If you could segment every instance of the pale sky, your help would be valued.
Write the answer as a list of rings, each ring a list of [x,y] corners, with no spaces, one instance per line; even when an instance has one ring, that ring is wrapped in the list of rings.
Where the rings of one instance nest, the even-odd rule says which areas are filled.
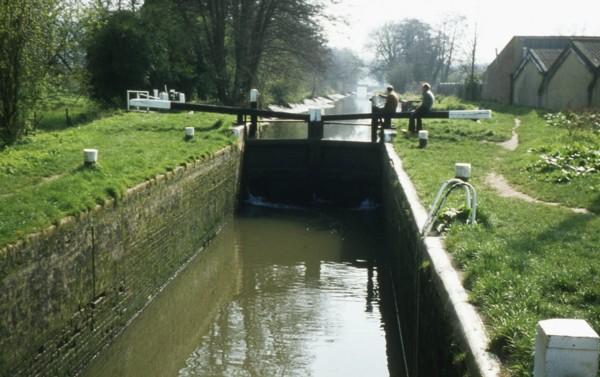
[[[346,47],[363,54],[371,31],[388,21],[400,20],[404,18],[416,18],[434,25],[448,15],[465,15],[470,24],[466,38],[471,39],[476,21],[478,32],[478,63],[489,63],[495,58],[495,48],[499,53],[514,35],[587,35],[600,36],[600,0],[570,0],[566,1],[532,0],[497,0],[493,1],[461,0],[339,0],[337,5],[333,5],[330,11],[334,14],[345,17],[350,24],[327,28],[327,33],[332,47]]]

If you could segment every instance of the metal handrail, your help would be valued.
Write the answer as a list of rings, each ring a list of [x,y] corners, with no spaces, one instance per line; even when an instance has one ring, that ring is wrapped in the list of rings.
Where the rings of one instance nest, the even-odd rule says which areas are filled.
[[[469,183],[459,178],[453,178],[443,183],[441,186],[430,208],[427,220],[425,223],[421,232],[422,236],[426,236],[431,230],[439,211],[445,203],[448,197],[452,191],[458,188],[462,188],[465,190],[466,200],[466,205],[467,209],[470,209],[470,215],[467,224],[476,224],[477,198],[477,194],[475,188]]]

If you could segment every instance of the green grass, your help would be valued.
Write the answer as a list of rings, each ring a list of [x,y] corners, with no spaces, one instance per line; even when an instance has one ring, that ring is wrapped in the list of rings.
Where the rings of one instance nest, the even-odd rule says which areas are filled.
[[[181,114],[133,113],[117,113],[85,125],[52,132],[41,132],[29,137],[19,144],[0,151],[0,246],[17,240],[30,233],[43,229],[69,215],[75,215],[103,203],[110,198],[120,198],[125,190],[157,175],[173,169],[184,162],[204,158],[234,141],[228,127],[234,119],[227,116],[203,114]],[[84,148],[99,148],[99,165],[95,168],[86,168],[82,165]],[[196,126],[196,137],[189,141],[184,141],[184,126]]]
[[[112,110],[103,108],[98,104],[87,97],[70,95],[60,95],[56,97],[48,100],[36,114],[36,129],[42,131],[55,131],[87,123],[95,119],[112,114]]]
[[[429,205],[442,182],[453,176],[454,162],[471,162],[473,170],[473,183],[479,195],[478,225],[472,226],[455,223],[449,227],[445,243],[457,266],[464,271],[465,285],[483,317],[491,337],[493,351],[499,355],[508,373],[514,376],[530,376],[532,371],[536,321],[551,318],[581,318],[587,320],[596,331],[600,331],[600,259],[597,254],[600,243],[600,188],[599,173],[575,178],[570,184],[560,184],[547,180],[544,174],[526,170],[526,166],[539,157],[528,149],[579,143],[600,146],[598,134],[582,133],[572,137],[563,130],[552,128],[545,123],[541,112],[531,109],[475,103],[476,107],[491,108],[494,112],[493,119],[478,123],[470,121],[442,121],[424,120],[424,127],[430,131],[429,147],[418,149],[416,139],[399,138],[396,148],[425,205]],[[595,212],[591,214],[577,214],[566,208],[529,203],[516,199],[503,198],[485,184],[485,175],[492,171],[503,174],[513,186],[533,197],[560,203],[567,207],[582,207]],[[508,139],[516,117],[522,120],[522,126],[517,130],[521,144],[513,153],[500,148],[495,142]],[[465,201],[462,193],[452,195],[448,207],[459,207]]]

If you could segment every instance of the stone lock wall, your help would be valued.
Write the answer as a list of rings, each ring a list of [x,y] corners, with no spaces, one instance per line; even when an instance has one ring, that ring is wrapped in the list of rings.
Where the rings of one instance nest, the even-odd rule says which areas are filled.
[[[409,376],[447,377],[468,375],[486,377],[498,377],[500,373],[499,364],[495,357],[487,351],[489,343],[481,320],[471,305],[439,237],[421,237],[420,230],[428,215],[418,201],[416,190],[401,167],[402,163],[391,145],[385,145],[383,154],[383,202],[386,236],[390,250],[388,262],[392,272],[398,309],[399,322],[406,351],[407,368]]]
[[[68,376],[76,374],[95,354],[120,332],[167,282],[215,233],[235,210],[239,181],[241,153],[237,145],[225,149],[206,160],[188,164],[129,190],[122,200],[110,202],[76,218],[67,218],[57,225],[20,243],[0,250],[0,376]]]

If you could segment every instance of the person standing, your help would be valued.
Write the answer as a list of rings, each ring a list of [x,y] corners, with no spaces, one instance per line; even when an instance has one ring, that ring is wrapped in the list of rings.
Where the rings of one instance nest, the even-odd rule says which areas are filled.
[[[430,111],[433,105],[435,98],[431,90],[431,86],[427,83],[422,84],[422,100],[421,105],[410,114],[409,121],[409,131],[412,133],[416,133],[422,129],[422,121],[421,117]]]

